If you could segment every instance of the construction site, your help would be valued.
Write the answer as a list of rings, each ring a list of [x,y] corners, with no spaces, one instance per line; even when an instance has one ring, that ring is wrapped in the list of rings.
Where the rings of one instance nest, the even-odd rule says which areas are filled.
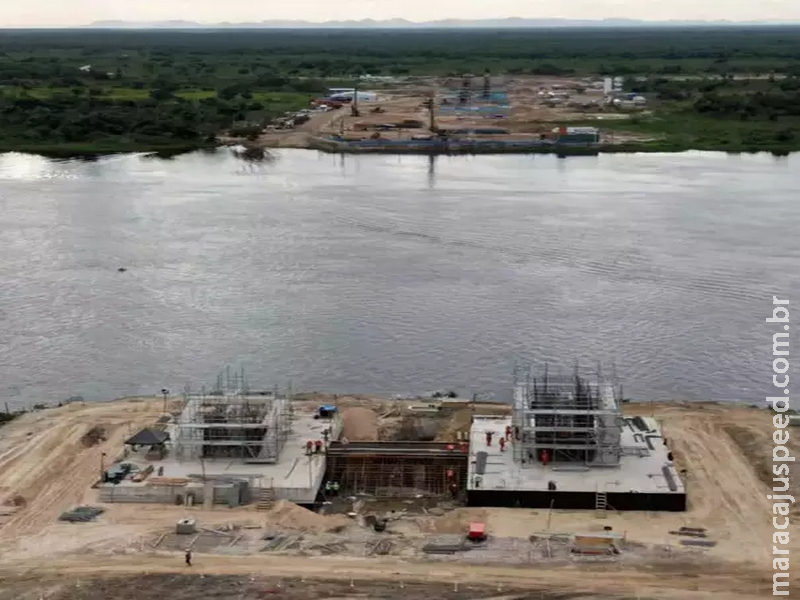
[[[545,368],[537,377],[528,365],[518,368],[515,377],[512,416],[504,418],[476,416],[471,427],[470,444],[475,459],[470,462],[467,498],[471,506],[519,506],[533,508],[556,508],[608,510],[686,511],[686,495],[683,483],[674,466],[673,457],[655,419],[624,418],[621,409],[621,395],[616,392],[613,384],[600,378],[594,381],[582,378],[576,369],[572,375],[553,375]]]
[[[23,415],[0,429],[0,576],[13,598],[95,599],[148,572],[161,574],[153,586],[183,597],[192,586],[181,579],[186,549],[195,554],[191,568],[221,590],[294,598],[333,577],[327,597],[368,596],[401,600],[418,587],[431,597],[489,598],[514,593],[513,598],[594,597],[749,599],[771,595],[771,523],[752,515],[770,513],[772,425],[769,411],[727,403],[622,403],[620,392],[590,372],[564,374],[522,366],[515,372],[513,405],[486,404],[469,399],[438,397],[404,400],[253,389],[243,377],[226,373],[211,389],[158,398],[134,398],[102,403],[76,402]],[[123,597],[142,600],[148,591],[137,584]],[[74,589],[65,584],[75,577],[97,582]],[[247,585],[231,582],[235,577],[249,577]],[[800,493],[794,476],[789,493]],[[592,576],[575,577],[576,568]]]
[[[487,73],[483,75],[468,74],[458,78],[418,78],[377,84],[371,91],[337,89],[328,96],[314,100],[314,108],[299,112],[298,124],[286,130],[269,128],[257,143],[263,146],[308,147],[331,152],[401,152],[466,153],[540,152],[590,153],[602,145],[646,140],[641,135],[602,130],[603,121],[626,119],[648,110],[647,99],[623,93],[621,78],[607,79],[494,75]]]
[[[130,466],[132,477],[98,483],[99,497],[102,502],[120,502],[186,504],[225,504],[232,507],[255,502],[270,505],[276,500],[288,500],[304,506],[314,506],[326,469],[325,447],[339,436],[342,427],[337,410],[296,413],[289,396],[276,389],[256,392],[250,390],[242,372],[231,375],[228,369],[212,391],[185,391],[180,412],[162,421],[163,435],[147,428],[127,440],[120,461]]]

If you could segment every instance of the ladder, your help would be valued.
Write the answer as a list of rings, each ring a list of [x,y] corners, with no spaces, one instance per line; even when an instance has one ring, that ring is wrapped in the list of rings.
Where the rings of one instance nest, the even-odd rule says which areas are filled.
[[[595,508],[598,518],[604,518],[608,515],[606,513],[608,505],[607,502],[607,494],[604,490],[603,492],[597,491],[595,498]]]
[[[275,501],[275,492],[273,486],[268,488],[262,488],[259,490],[257,498],[256,509],[260,511],[267,511],[273,508]]]

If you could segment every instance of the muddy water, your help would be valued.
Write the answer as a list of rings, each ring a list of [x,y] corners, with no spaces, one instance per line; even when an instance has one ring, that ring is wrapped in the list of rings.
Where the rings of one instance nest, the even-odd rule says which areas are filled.
[[[800,201],[800,156],[781,158],[711,154],[625,155],[566,159],[520,156],[428,159],[423,157],[331,157],[308,151],[281,151],[270,164],[248,165],[225,153],[189,155],[165,162],[132,155],[89,162],[60,162],[22,155],[0,155],[0,399],[17,406],[75,396],[99,399],[212,383],[223,364],[243,365],[250,380],[264,386],[289,383],[304,390],[410,393],[445,388],[507,396],[513,362],[525,358],[591,366],[598,360],[624,382],[626,395],[642,399],[680,398],[757,399],[770,387],[771,332],[763,323],[774,293],[800,301]]]

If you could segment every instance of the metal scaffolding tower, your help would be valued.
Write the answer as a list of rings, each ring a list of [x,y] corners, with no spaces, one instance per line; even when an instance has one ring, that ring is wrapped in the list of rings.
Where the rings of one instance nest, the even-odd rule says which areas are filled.
[[[229,368],[218,376],[215,389],[208,394],[204,388],[198,393],[193,393],[187,388],[184,397],[184,406],[175,428],[174,446],[176,457],[180,460],[192,460],[221,458],[241,460],[246,463],[276,463],[291,430],[291,400],[276,389],[272,391],[251,392],[244,376],[244,371],[232,374]]]
[[[539,376],[533,376],[530,364],[524,364],[515,368],[515,377],[512,424],[519,439],[513,445],[515,460],[521,464],[541,461],[544,455],[552,463],[577,463],[595,467],[619,465],[621,453],[621,436],[623,421],[618,399],[614,392],[614,386],[599,376],[591,383],[579,376],[577,366],[572,376],[553,376],[546,365]]]

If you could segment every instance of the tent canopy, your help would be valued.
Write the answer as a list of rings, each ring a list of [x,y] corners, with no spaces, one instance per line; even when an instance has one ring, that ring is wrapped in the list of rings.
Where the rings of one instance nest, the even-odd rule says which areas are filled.
[[[165,431],[146,428],[141,430],[124,442],[126,445],[143,446],[149,446],[160,445],[169,440],[169,434]]]

